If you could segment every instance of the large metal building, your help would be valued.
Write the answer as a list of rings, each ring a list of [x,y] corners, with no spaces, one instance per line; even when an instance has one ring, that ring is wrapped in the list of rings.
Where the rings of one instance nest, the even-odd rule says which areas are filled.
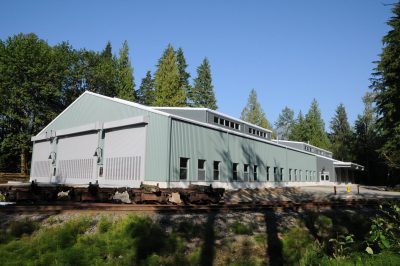
[[[278,141],[271,139],[271,131],[215,111],[204,108],[183,108],[149,107],[120,99],[112,98],[89,92],[85,92],[32,139],[33,143],[33,150],[30,180],[42,183],[84,185],[95,182],[102,186],[138,187],[141,183],[150,184],[157,184],[161,187],[187,187],[190,183],[203,184],[211,184],[215,187],[234,188],[297,185],[326,184],[334,182],[353,182],[353,170],[362,170],[362,166],[332,159],[332,153],[302,142]]]

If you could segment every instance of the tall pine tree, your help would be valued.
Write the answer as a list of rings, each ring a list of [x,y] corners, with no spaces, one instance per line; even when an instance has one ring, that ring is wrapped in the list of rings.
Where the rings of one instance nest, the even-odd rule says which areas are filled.
[[[305,126],[307,140],[311,144],[324,149],[330,149],[330,142],[325,130],[325,124],[321,116],[321,114],[316,98],[312,102],[309,110],[305,117],[305,121],[306,127]]]
[[[294,111],[289,108],[286,106],[282,111],[278,118],[278,119],[275,124],[277,133],[280,140],[281,139],[288,140],[292,130],[295,124],[294,115]]]
[[[134,88],[135,86],[133,72],[133,68],[130,61],[129,56],[129,49],[127,41],[124,41],[123,45],[119,52],[119,57],[117,63],[117,69],[118,85],[116,93],[116,96],[119,98],[131,101],[134,101],[136,97]]]
[[[388,170],[382,157],[379,155],[378,150],[382,145],[382,139],[379,133],[380,131],[377,124],[377,114],[374,105],[374,96],[371,92],[367,92],[363,98],[364,106],[364,110],[362,114],[358,116],[355,122],[352,150],[355,162],[365,166],[363,183],[377,185],[388,185]],[[392,179],[389,181],[395,182],[396,180]]]
[[[191,100],[192,90],[191,86],[189,82],[190,75],[186,70],[187,66],[186,60],[184,56],[183,49],[179,48],[176,53],[177,62],[179,73],[179,85],[181,90],[185,91],[187,99],[186,100],[187,105],[190,106],[192,105]]]
[[[391,29],[383,39],[384,48],[376,67],[371,86],[376,94],[375,101],[378,114],[379,114],[378,125],[381,131],[384,143],[380,150],[381,155],[385,158],[389,166],[396,169],[399,174],[400,170],[400,1],[394,5],[392,11],[394,15],[387,23]]]
[[[272,130],[272,128],[266,117],[264,112],[261,107],[260,103],[258,102],[257,95],[255,89],[252,89],[249,96],[246,106],[244,108],[241,113],[241,119],[245,121],[259,126],[268,129]]]
[[[332,120],[330,125],[331,131],[330,137],[332,144],[333,157],[339,160],[344,161],[351,161],[352,159],[351,149],[352,137],[352,131],[349,124],[346,111],[344,106],[345,105],[341,104],[337,107],[335,115]]]
[[[153,79],[150,71],[147,71],[145,78],[142,79],[140,87],[137,92],[137,102],[148,106],[153,105],[155,102],[155,88],[154,81]]]
[[[208,59],[204,58],[203,62],[197,69],[197,76],[194,80],[194,85],[192,95],[192,102],[194,107],[205,107],[214,110],[218,109],[217,105],[213,87],[212,83],[212,79],[210,65]]]
[[[179,71],[177,63],[176,55],[172,46],[168,45],[158,63],[157,68],[155,75],[155,94],[156,98],[155,101],[155,105],[160,106],[186,106],[186,94],[184,90],[180,87],[180,78]]]
[[[117,75],[117,63],[115,58],[112,53],[112,47],[110,42],[107,42],[105,49],[99,54],[96,54],[92,52],[88,52],[86,55],[90,63],[90,70],[88,82],[88,89],[106,96],[114,97],[117,93],[118,82]]]
[[[292,130],[290,132],[289,136],[289,140],[296,141],[300,141],[307,142],[306,130],[306,126],[304,116],[301,110],[300,110],[298,114],[297,118],[294,123]]]

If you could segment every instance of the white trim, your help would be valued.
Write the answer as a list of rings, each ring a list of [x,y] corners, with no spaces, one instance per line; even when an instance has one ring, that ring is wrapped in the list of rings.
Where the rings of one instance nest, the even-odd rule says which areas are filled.
[[[83,132],[94,131],[98,130],[96,123],[92,123],[88,124],[76,127],[59,130],[56,131],[56,135],[59,136],[69,135]]]
[[[332,151],[329,151],[316,146],[310,144],[305,142],[296,141],[282,140],[275,140],[273,141],[280,142],[284,142],[293,143],[304,144],[320,150],[327,152],[331,154],[332,154]]]
[[[105,122],[103,126],[103,129],[107,129],[121,127],[131,125],[139,124],[148,123],[148,117],[146,116],[138,116],[134,117],[120,120],[117,120],[109,122]]]
[[[65,109],[57,116],[46,126],[35,136],[37,137],[46,132],[46,129],[50,127],[54,122],[56,120],[61,116],[67,111],[78,101],[86,94],[87,94],[109,100],[126,105],[138,108],[154,113],[162,115],[170,118],[170,114],[160,111],[151,108],[140,104],[116,98],[113,98],[99,94],[92,92],[86,90],[75,100]]]
[[[336,160],[333,163],[335,168],[356,168],[354,169],[364,171],[364,166],[354,163],[350,162],[344,162]]]
[[[150,108],[158,109],[173,110],[193,110],[206,111],[211,109],[200,107],[165,107],[151,106]]]
[[[187,188],[190,184],[197,185],[202,185],[207,186],[211,185],[215,188],[224,188],[227,190],[233,190],[249,188],[253,189],[256,188],[263,188],[286,187],[291,187],[314,186],[330,186],[339,184],[334,182],[327,182],[322,183],[317,181],[297,182],[262,182],[264,181],[246,182],[234,181],[230,182],[216,181],[170,181],[170,188]],[[160,188],[168,188],[168,182],[148,181],[144,181],[143,184],[150,185],[156,185],[158,184]]]
[[[292,147],[277,143],[276,142],[272,140],[268,140],[263,138],[259,138],[255,136],[236,131],[234,131],[228,128],[217,126],[213,124],[201,122],[185,118],[179,116],[171,115],[172,118],[185,122],[191,123],[196,125],[214,129],[227,133],[250,139],[255,140],[269,144],[287,149],[319,157],[334,161],[334,159],[332,158],[313,153],[303,150]]]
[[[258,126],[253,124],[245,121],[226,114],[207,108],[186,107],[151,107],[151,108],[163,110],[188,110],[203,111],[207,111],[214,114],[233,120],[237,122],[242,123],[255,128],[261,130],[271,133],[274,131]]]
[[[46,140],[48,139],[46,135],[40,135],[36,136],[33,136],[31,137],[31,141],[35,141],[33,142],[37,141]]]
[[[74,101],[65,109],[57,116],[44,128],[35,136],[38,136],[47,131],[44,131],[56,120],[61,116],[73,105],[88,92],[86,91],[83,93]]]

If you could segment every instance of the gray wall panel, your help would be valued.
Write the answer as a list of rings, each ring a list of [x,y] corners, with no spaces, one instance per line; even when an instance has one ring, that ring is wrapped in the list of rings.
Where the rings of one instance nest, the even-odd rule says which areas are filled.
[[[185,122],[172,119],[172,135],[171,158],[171,181],[179,181],[179,169],[180,157],[189,158],[188,181],[197,181],[197,160],[202,159],[206,160],[206,177],[207,181],[212,181],[213,161],[221,161],[220,181],[232,181],[232,163],[239,163],[238,172],[239,180],[243,180],[244,174],[244,164],[250,164],[249,175],[253,181],[254,165],[257,165],[257,176],[258,181],[266,181],[267,174],[266,171],[268,165],[270,169],[269,181],[274,181],[273,168],[284,168],[282,181],[288,181],[288,168],[302,170],[303,174],[303,179],[297,181],[305,181],[305,171],[316,171],[316,156],[267,143],[220,131]]]

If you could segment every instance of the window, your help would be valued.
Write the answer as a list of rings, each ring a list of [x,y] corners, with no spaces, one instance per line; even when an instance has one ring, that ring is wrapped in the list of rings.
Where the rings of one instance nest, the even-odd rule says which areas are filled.
[[[224,118],[223,120],[221,117],[219,121],[220,125],[224,125]]]
[[[268,165],[266,168],[267,177],[267,181],[269,181],[269,176],[270,168]]]
[[[235,128],[236,130],[240,130],[239,124],[236,124],[235,122]]]
[[[233,163],[232,166],[232,172],[233,180],[236,181],[238,180],[238,163]]]
[[[324,180],[324,173],[323,175],[322,172],[320,177],[323,182]]]
[[[207,161],[199,159],[198,162],[198,180],[200,181],[204,181],[205,179],[206,173],[205,166],[205,162]]]
[[[295,173],[294,180],[297,181],[298,175],[298,171],[296,168],[294,171]]]
[[[236,127],[235,126],[234,122],[230,122],[230,127],[232,128]]]
[[[252,133],[252,129],[250,127],[249,129],[249,133],[251,134]]]
[[[249,166],[248,164],[244,164],[244,181],[249,181]]]
[[[187,179],[188,167],[188,163],[189,159],[187,158],[182,158],[181,156],[180,161],[180,170],[179,174],[180,180],[185,180]]]
[[[253,180],[256,181],[257,181],[257,165],[254,165],[253,172]]]
[[[278,180],[278,168],[276,167],[274,167],[274,180]]]
[[[225,121],[225,126],[228,127],[229,127],[230,121],[226,120]]]
[[[280,168],[280,179],[278,180],[282,181],[283,179],[284,169],[282,168]]]
[[[219,180],[219,175],[220,171],[219,167],[220,163],[219,161],[214,161],[213,164],[213,180]]]
[[[256,130],[254,129],[252,129],[252,134],[255,134]]]
[[[327,173],[325,176],[325,181],[329,181],[329,175]]]
[[[306,176],[305,177],[307,182],[308,178],[308,170],[306,170]]]
[[[292,181],[292,169],[289,168],[289,181]]]
[[[216,116],[214,116],[214,123],[217,123],[218,125],[219,118]]]
[[[299,170],[299,181],[302,181],[302,170]]]

